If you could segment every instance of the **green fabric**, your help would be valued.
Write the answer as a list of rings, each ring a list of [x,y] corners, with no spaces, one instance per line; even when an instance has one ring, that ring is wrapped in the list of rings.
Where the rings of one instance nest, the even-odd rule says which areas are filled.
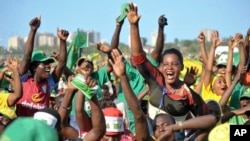
[[[55,61],[52,57],[47,57],[45,53],[41,50],[34,50],[32,53],[32,54],[31,62],[38,61],[39,62],[50,61],[51,63]]]
[[[124,20],[126,18],[127,14],[127,10],[131,9],[129,7],[129,3],[124,3],[121,7],[121,13],[118,19],[118,22],[120,22]]]
[[[235,108],[236,109],[240,108],[240,94],[241,96],[244,91],[244,87],[241,83],[237,83],[234,89],[233,90],[231,97],[231,99],[229,103],[229,106]]]
[[[5,91],[5,88],[8,88],[10,83],[4,78],[3,78],[0,84],[0,87],[1,91]],[[0,65],[0,70],[1,72],[4,67],[3,65]]]
[[[240,99],[244,97],[250,98],[250,87],[248,86],[244,86],[244,88],[242,89],[244,89],[242,94],[240,95]]]
[[[138,72],[138,70],[134,68],[125,60],[126,69],[126,73],[128,77],[129,83],[133,91],[136,95],[140,94],[146,87],[145,84],[145,80],[142,75]],[[127,112],[128,112],[129,128],[131,132],[135,134],[135,133],[134,117],[131,111],[131,110],[128,109],[127,101],[126,100],[120,85],[119,91],[118,94],[118,100],[119,100],[125,103]]]
[[[102,95],[101,86],[110,80],[109,79],[106,69],[106,66],[105,66],[101,68],[97,71],[93,73],[92,74],[92,78],[96,80],[97,82],[98,87],[97,92],[97,97],[99,101],[102,97]],[[72,100],[72,108],[70,114],[71,115],[75,115],[75,109],[76,99],[76,95],[75,95]],[[91,113],[90,109],[86,106],[84,108],[88,115],[89,115],[90,117]],[[89,99],[85,98],[85,103],[88,103]]]
[[[78,28],[77,34],[70,44],[67,49],[68,49],[67,52],[67,67],[71,70],[73,70],[79,56],[80,50],[80,48],[83,48],[88,46],[88,40],[87,33],[86,35],[83,31],[82,33]]]
[[[76,75],[72,81],[71,84],[81,91],[88,99],[90,99],[95,95],[92,95],[96,93],[92,91],[96,89],[96,87],[92,88],[90,88],[86,85],[84,76],[80,74],[76,74]]]
[[[159,66],[159,62],[154,59],[150,56],[147,56],[147,58],[149,61],[154,67],[158,67]]]
[[[59,140],[58,137],[57,131],[49,126],[44,122],[42,121],[36,120],[30,117],[20,117],[18,118],[6,128],[0,138],[1,141],[57,141]]]
[[[244,119],[242,115],[236,115],[232,117],[228,120],[228,124],[229,123],[233,125],[242,125],[249,119]],[[230,110],[234,110],[235,108],[230,107]]]

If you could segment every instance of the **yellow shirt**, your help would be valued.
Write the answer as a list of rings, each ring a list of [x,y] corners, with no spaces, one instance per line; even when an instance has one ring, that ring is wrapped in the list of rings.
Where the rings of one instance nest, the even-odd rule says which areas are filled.
[[[9,94],[8,93],[4,93],[0,92],[0,106],[1,108],[5,107],[9,107],[8,104],[8,98]]]
[[[214,101],[219,102],[222,96],[218,95],[212,91],[211,87],[211,83],[209,83],[209,84],[206,88],[203,83],[202,88],[202,95],[201,95],[204,101],[206,102],[210,100],[216,100]]]

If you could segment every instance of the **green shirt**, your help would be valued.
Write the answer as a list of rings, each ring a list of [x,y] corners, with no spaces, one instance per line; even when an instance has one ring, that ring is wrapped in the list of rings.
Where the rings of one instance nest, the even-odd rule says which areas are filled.
[[[128,77],[129,83],[133,91],[136,95],[140,94],[146,87],[145,85],[145,81],[143,77],[136,68],[132,67],[128,62],[128,61],[125,60],[126,69],[126,73]],[[118,100],[119,100],[125,103],[128,116],[129,126],[130,131],[134,133],[135,134],[134,117],[131,111],[131,110],[128,109],[127,101],[126,100],[122,90],[121,85],[120,86],[118,94]]]
[[[231,97],[231,99],[229,105],[231,107],[235,108],[236,109],[240,108],[240,97],[244,91],[244,87],[241,83],[237,83],[234,89],[233,90]]]

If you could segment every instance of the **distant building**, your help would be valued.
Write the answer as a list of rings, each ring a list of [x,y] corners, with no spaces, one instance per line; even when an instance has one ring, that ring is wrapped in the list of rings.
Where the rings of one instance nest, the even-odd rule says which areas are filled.
[[[57,42],[57,38],[54,34],[50,33],[38,33],[36,36],[36,40],[35,44],[36,42],[35,46],[47,46],[51,47],[58,46]]]
[[[18,36],[13,36],[9,38],[8,41],[8,45],[7,50],[14,49],[16,49],[14,50],[20,49],[24,47],[24,42],[23,38],[22,38]]]
[[[94,44],[101,41],[101,37],[99,32],[96,32],[92,30],[88,32],[89,43],[94,43]]]
[[[156,46],[156,42],[158,35],[158,31],[157,30],[153,32],[152,31],[151,38],[151,46],[154,47]]]
[[[35,48],[41,46],[46,46],[50,47],[59,46],[59,42],[60,44],[58,37],[51,33],[37,33],[35,37],[34,44],[34,46]],[[18,36],[12,36],[14,37],[10,37],[8,41],[8,49],[12,48],[13,49],[24,48],[24,45],[28,38],[27,36],[23,38],[22,38]],[[89,44],[93,45],[100,41],[100,33],[92,30],[93,31],[86,32],[88,31],[82,31],[85,32],[87,35],[88,33],[88,38]],[[74,39],[77,34],[77,32],[74,32],[70,34],[67,40],[69,42],[70,42]]]

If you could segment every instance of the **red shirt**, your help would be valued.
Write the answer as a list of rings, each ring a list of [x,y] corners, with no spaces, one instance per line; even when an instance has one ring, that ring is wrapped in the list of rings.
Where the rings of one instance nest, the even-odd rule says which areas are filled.
[[[16,112],[17,116],[31,116],[40,109],[42,109],[46,107],[49,107],[50,91],[50,87],[48,81],[45,81],[41,83],[37,83],[30,75],[22,84],[23,88],[23,96],[17,103],[16,108]]]

